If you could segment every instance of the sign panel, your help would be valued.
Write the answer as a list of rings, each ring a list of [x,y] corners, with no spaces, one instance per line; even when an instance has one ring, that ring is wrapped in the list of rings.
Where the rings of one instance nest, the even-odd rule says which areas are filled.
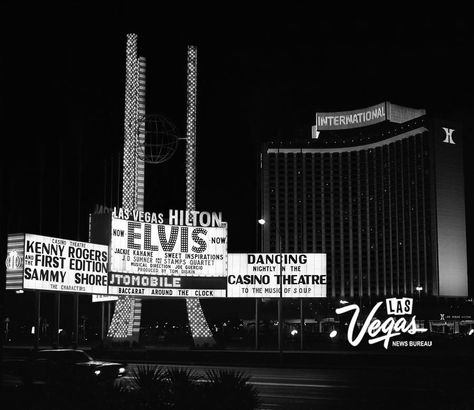
[[[207,277],[173,276],[141,274],[115,273],[109,273],[109,295],[147,296],[156,297],[198,297],[202,298],[211,297],[226,297],[226,277]]]
[[[7,255],[5,263],[6,269],[6,290],[19,290],[23,288],[23,279],[24,257],[24,248],[25,234],[9,234],[7,244]]]
[[[118,300],[118,298],[117,296],[99,295],[94,295],[96,294],[92,295],[92,301],[93,303],[100,302],[109,302]]]
[[[227,238],[227,227],[210,227],[170,225],[127,220],[112,217],[111,242],[111,272],[123,273],[174,276],[189,276],[222,277],[226,276]]]
[[[29,289],[83,293],[107,294],[108,279],[107,275],[108,257],[108,246],[30,234],[25,234],[24,253],[24,262],[23,285],[24,289]]]
[[[228,254],[227,297],[244,297],[277,298],[281,296],[285,298],[326,297],[326,254],[299,254],[285,253],[281,254]]]
[[[173,224],[163,224],[163,214],[133,212],[120,208],[111,214],[109,295],[126,295],[158,297],[226,297],[227,251],[227,226],[217,215],[206,212],[185,213],[184,211],[170,211],[169,220]]]
[[[375,124],[387,120],[386,103],[384,102],[367,108],[349,111],[316,113],[316,122],[315,129],[316,131],[327,130],[334,130],[356,128]]]

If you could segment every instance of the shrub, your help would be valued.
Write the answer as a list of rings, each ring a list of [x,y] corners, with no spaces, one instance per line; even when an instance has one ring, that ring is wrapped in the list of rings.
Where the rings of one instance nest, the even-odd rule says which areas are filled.
[[[169,387],[165,376],[165,372],[162,367],[147,365],[145,366],[139,366],[131,372],[131,381],[129,394],[134,400],[136,405],[135,408],[152,408],[156,409],[167,408],[169,403]]]
[[[211,370],[206,373],[206,380],[200,379],[193,370],[185,368],[164,368],[154,365],[139,366],[130,372],[130,379],[119,379],[114,385],[108,384],[74,383],[56,384],[41,386],[31,386],[23,400],[19,400],[14,395],[6,397],[16,401],[15,406],[35,410],[133,410],[158,410],[162,409],[193,410],[205,409],[210,410],[255,410],[259,404],[258,394],[254,387],[249,383],[249,377],[242,373],[226,370]]]
[[[250,377],[240,371],[222,370],[209,370],[206,375],[209,382],[205,388],[205,399],[209,409],[218,410],[218,409],[227,410],[252,410],[257,409],[260,403],[258,393],[254,386],[249,383]]]
[[[166,378],[169,384],[169,400],[172,404],[172,408],[190,410],[204,408],[204,403],[201,398],[202,389],[199,388],[198,382],[198,378],[195,372],[186,368],[168,368],[166,371]]]

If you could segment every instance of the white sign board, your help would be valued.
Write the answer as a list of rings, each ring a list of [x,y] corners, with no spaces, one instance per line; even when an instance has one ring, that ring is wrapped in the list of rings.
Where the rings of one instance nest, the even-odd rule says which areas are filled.
[[[149,296],[154,297],[226,297],[227,251],[227,228],[225,222],[216,226],[171,225],[160,223],[158,217],[156,222],[143,220],[132,212],[121,211],[111,215],[111,225],[109,295]]]
[[[29,289],[84,293],[107,294],[108,290],[108,246],[30,234],[25,234],[24,270],[23,277],[23,289]]]
[[[202,277],[187,277],[146,275],[124,274],[111,273],[109,280],[109,295],[134,296],[145,297],[143,296],[158,297],[196,297],[203,298],[226,297],[226,279],[223,277],[216,278]]]
[[[281,254],[228,254],[227,297],[241,297],[276,298],[280,297],[280,291],[283,298],[315,298],[326,297],[326,254],[296,254],[285,253]]]
[[[183,226],[148,223],[112,218],[111,241],[111,272],[174,276],[192,276],[225,277],[226,273],[227,243],[227,227],[205,227]]]
[[[116,296],[102,295],[92,295],[92,301],[93,303],[100,302],[109,302],[118,300],[118,297]]]

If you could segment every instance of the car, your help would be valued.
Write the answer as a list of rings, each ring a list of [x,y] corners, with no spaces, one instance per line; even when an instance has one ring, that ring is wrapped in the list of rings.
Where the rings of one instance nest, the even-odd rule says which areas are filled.
[[[26,386],[37,385],[86,384],[90,383],[94,384],[115,382],[119,378],[126,374],[126,364],[94,360],[91,356],[82,350],[70,349],[53,349],[49,350],[40,350],[33,353],[31,357],[27,360],[24,373],[24,382]]]

